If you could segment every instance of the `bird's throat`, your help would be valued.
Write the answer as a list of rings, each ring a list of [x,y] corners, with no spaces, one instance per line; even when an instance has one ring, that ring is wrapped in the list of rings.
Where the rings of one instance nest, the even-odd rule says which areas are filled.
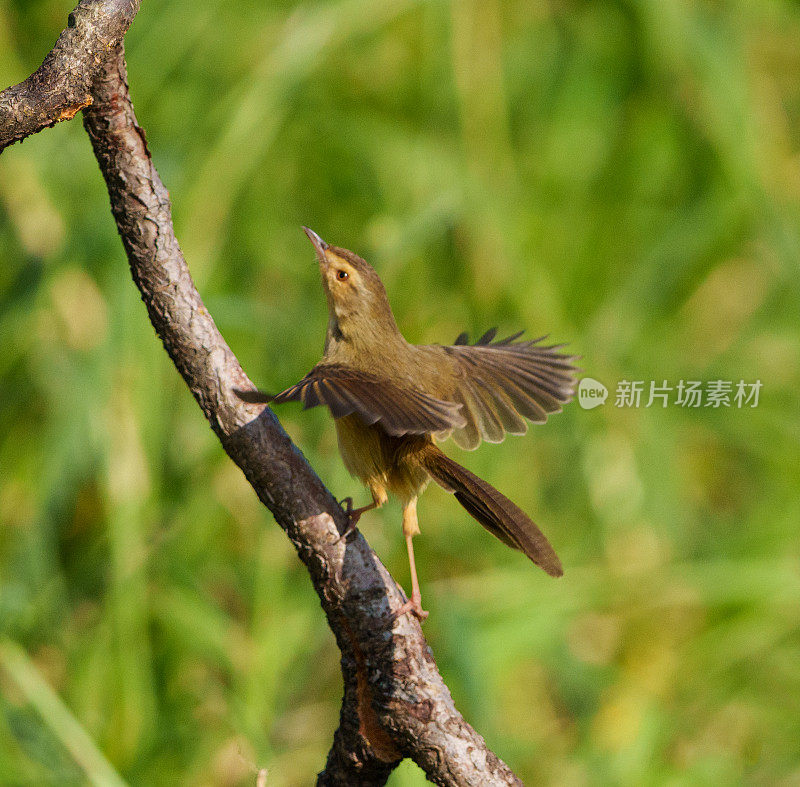
[[[331,363],[344,364],[367,371],[386,370],[386,358],[392,358],[397,360],[405,359],[409,346],[393,322],[389,324],[359,319],[360,315],[341,317],[331,315],[329,319],[326,334],[324,352],[324,361]]]

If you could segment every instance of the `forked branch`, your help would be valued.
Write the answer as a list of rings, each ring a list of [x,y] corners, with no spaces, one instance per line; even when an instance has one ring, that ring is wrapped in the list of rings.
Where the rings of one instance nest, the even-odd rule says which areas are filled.
[[[111,206],[133,275],[156,332],[226,450],[289,537],[307,568],[341,652],[344,693],[340,721],[325,769],[319,774],[319,785],[382,785],[402,758],[411,757],[435,783],[443,785],[504,785],[521,783],[457,711],[417,621],[408,615],[393,619],[392,614],[406,599],[360,533],[346,542],[338,538],[346,526],[346,516],[267,407],[243,404],[232,392],[251,385],[198,295],[173,230],[169,196],[155,169],[130,101],[122,42],[118,42],[97,54],[101,62],[83,63],[74,83],[89,85],[89,100],[84,102],[84,123],[109,191]],[[139,2],[82,1],[71,17],[79,28],[83,20],[95,20],[71,39],[62,34],[58,46],[65,62],[77,62],[62,51],[69,41],[91,40],[90,26],[103,24],[105,30],[126,30]],[[24,112],[16,126],[6,118],[0,139],[17,140],[47,125],[48,113],[40,112],[34,124]],[[69,105],[68,91],[59,99],[51,93],[48,106]],[[27,98],[35,104],[36,82],[25,81]],[[10,105],[6,90],[0,97],[0,108]]]
[[[123,39],[139,8],[141,0],[82,0],[69,16],[68,24],[39,68],[24,81],[0,93],[0,153],[7,146],[43,129],[64,120],[68,120],[92,102],[91,87],[95,76],[105,63],[109,55]]]

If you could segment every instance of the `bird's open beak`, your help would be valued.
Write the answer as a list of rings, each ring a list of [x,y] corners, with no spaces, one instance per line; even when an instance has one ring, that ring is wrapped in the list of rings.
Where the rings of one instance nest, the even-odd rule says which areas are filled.
[[[316,232],[307,227],[303,226],[304,231],[313,244],[320,262],[327,262],[325,251],[329,248],[329,244],[324,241]]]

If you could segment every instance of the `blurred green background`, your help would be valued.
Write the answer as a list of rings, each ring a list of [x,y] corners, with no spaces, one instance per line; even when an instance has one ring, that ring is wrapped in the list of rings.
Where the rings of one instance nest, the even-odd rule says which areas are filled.
[[[411,342],[450,342],[463,329],[549,333],[583,355],[582,367],[611,390],[606,406],[584,411],[576,404],[529,434],[467,455],[448,443],[447,452],[495,484],[535,517],[562,557],[567,574],[556,582],[485,533],[449,496],[434,488],[422,498],[418,562],[429,619],[424,628],[457,706],[527,784],[800,784],[800,287],[800,7],[794,2],[667,0],[346,0],[326,3],[147,0],[126,39],[132,96],[157,166],[172,195],[176,230],[206,304],[251,377],[269,391],[301,378],[320,356],[327,311],[303,224],[372,260],[387,286],[399,324]],[[337,722],[341,687],[337,652],[304,569],[287,540],[221,449],[153,333],[130,277],[87,137],[78,118],[7,149],[0,166],[0,784],[80,784],[91,774],[102,783],[252,785],[256,768],[269,768],[269,785],[306,785],[322,766]],[[37,67],[66,22],[71,0],[0,0],[0,84],[19,82]],[[758,408],[614,407],[616,385],[621,380],[762,380]],[[341,466],[328,413],[287,406],[278,411],[284,425],[336,496],[367,497]],[[409,585],[398,507],[393,503],[362,520],[362,530],[399,582]],[[408,761],[391,777],[391,785],[421,785],[423,773]]]

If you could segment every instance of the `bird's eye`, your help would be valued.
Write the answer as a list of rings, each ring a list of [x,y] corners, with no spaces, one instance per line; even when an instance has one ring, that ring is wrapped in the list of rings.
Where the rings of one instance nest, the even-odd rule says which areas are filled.
[[[338,270],[336,276],[337,274],[337,278],[341,281],[347,280],[349,276],[348,272],[344,270]]]

